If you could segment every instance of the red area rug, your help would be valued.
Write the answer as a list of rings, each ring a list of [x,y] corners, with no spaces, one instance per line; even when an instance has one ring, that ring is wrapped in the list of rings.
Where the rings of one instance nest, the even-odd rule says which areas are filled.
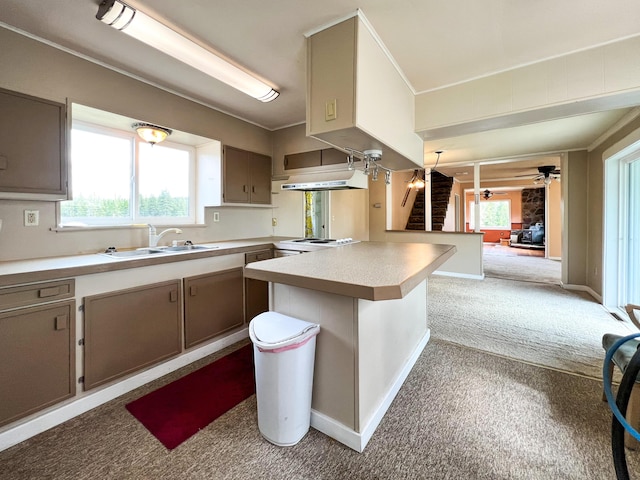
[[[204,367],[185,376],[126,405],[127,410],[138,420],[169,450],[173,449],[217,418],[250,396],[255,393],[253,354],[253,346],[249,344]]]

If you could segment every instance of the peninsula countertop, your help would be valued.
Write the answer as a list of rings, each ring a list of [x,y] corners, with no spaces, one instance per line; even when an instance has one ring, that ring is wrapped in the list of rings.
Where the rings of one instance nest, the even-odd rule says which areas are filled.
[[[361,242],[355,244],[323,249],[312,253],[268,260],[250,264],[245,267],[245,277],[320,291],[369,300],[386,300],[402,298],[455,253],[457,248],[452,245],[409,243]]]

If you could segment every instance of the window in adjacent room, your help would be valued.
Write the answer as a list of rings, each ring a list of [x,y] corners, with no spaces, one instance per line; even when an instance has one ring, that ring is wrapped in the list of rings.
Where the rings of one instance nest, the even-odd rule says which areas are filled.
[[[494,229],[507,230],[511,229],[511,215],[510,200],[493,200],[489,201],[484,201],[480,202],[480,228],[488,230]],[[474,229],[474,202],[469,202],[469,223],[470,229]]]

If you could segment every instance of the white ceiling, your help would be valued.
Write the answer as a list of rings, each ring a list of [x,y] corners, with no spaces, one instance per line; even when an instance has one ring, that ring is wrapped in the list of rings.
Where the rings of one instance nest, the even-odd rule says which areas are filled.
[[[0,21],[6,26],[29,34],[187,97],[270,129],[275,129],[303,122],[305,118],[305,34],[361,9],[394,58],[415,92],[420,93],[640,34],[640,2],[636,0],[482,0],[324,0],[315,2],[308,0],[246,0],[224,1],[127,0],[130,4],[186,35],[223,54],[269,82],[282,93],[274,102],[263,104],[103,24],[95,18],[100,0],[0,0]],[[425,163],[430,165],[434,150],[444,149],[449,161],[481,160],[560,150],[585,148],[628,111],[622,110],[576,117],[511,129],[434,140],[425,142]]]

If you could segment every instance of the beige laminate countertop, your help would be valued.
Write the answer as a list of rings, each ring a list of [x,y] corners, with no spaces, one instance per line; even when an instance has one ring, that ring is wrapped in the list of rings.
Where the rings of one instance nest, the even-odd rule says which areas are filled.
[[[451,245],[412,243],[361,242],[359,243],[324,249],[306,254],[267,260],[247,265],[245,269],[245,277],[320,291],[370,300],[385,300],[402,298],[455,253],[456,247]]]
[[[89,254],[0,262],[0,287],[49,280],[142,267],[230,254],[241,253],[271,248],[286,237],[264,237],[252,239],[203,243],[202,245],[216,247],[209,250],[203,250],[170,254],[154,255],[148,257],[132,258],[112,258],[95,253]]]

